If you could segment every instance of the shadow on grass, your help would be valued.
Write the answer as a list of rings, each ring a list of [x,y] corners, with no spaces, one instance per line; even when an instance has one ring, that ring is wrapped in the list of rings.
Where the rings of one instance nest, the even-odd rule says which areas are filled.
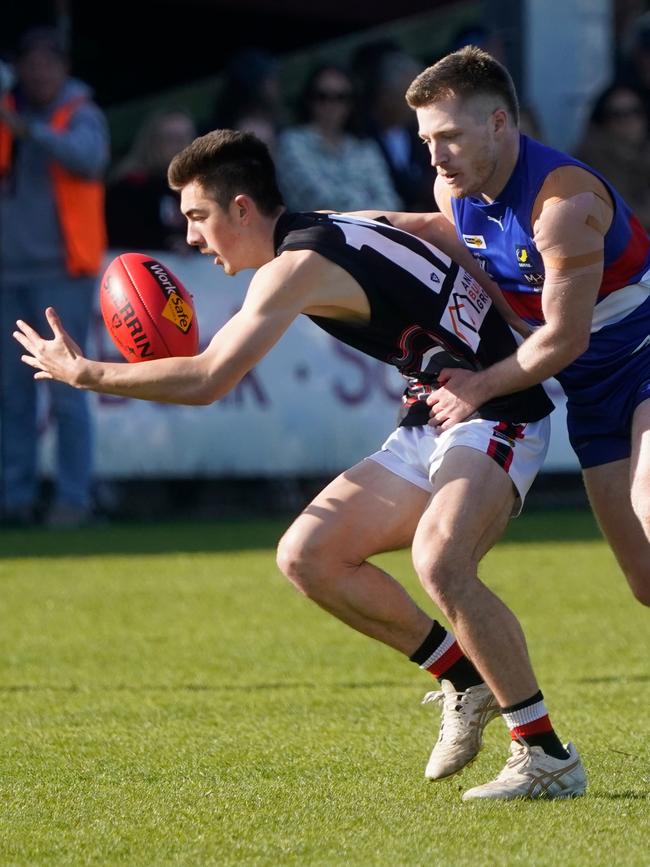
[[[642,800],[650,800],[650,792],[640,792],[627,790],[629,791],[625,791],[612,793],[602,792],[589,792],[589,797],[603,800],[614,801],[623,800],[621,801]]]
[[[148,522],[114,523],[78,529],[57,530],[37,528],[18,530],[0,529],[0,558],[13,557],[67,557],[107,555],[115,556],[215,552],[274,549],[289,520],[272,519],[244,521],[240,520],[191,522],[187,521],[152,523]]]
[[[152,523],[139,523],[109,524],[74,530],[56,530],[37,528],[21,530],[0,529],[0,558],[67,557],[109,555],[148,555],[178,553],[200,553],[257,550],[273,550],[283,532],[293,519],[291,515],[283,518],[241,520],[187,521]],[[602,538],[591,514],[588,510],[558,510],[554,511],[533,511],[513,521],[500,545],[515,543],[570,542],[595,540]]]
[[[625,675],[579,678],[573,679],[573,683],[592,684],[620,683],[624,684],[630,682],[642,682],[640,683],[650,682],[650,674],[646,675]]]
[[[334,689],[360,689],[411,688],[398,680],[379,680],[377,681],[351,682],[337,682],[329,683],[293,681],[233,684],[151,684],[135,685],[131,684],[97,685],[90,687],[75,684],[63,685],[41,684],[16,684],[0,685],[0,694],[51,692],[74,694],[117,692],[148,693],[165,692],[223,692],[278,691],[301,689],[312,689],[322,691],[324,686]]]

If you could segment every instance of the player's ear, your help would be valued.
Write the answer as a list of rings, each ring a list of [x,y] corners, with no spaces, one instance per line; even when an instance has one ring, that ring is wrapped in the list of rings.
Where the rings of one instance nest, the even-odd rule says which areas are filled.
[[[254,204],[252,199],[247,194],[238,194],[233,198],[232,205],[235,216],[245,225],[249,223]]]
[[[495,133],[502,132],[508,127],[508,116],[505,109],[499,108],[492,113],[492,119],[493,129]]]

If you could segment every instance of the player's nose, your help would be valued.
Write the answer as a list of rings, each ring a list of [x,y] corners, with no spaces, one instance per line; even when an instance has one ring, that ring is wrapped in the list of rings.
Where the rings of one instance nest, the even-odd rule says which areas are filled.
[[[435,168],[439,166],[444,167],[447,161],[448,156],[442,145],[431,144],[430,149],[431,165]]]
[[[186,236],[186,240],[189,245],[194,246],[200,246],[202,242],[202,237],[200,232],[198,232],[196,228],[190,224],[188,224]]]

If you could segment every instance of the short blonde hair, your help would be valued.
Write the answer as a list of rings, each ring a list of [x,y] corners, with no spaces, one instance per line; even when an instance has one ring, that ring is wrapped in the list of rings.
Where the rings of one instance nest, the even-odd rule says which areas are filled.
[[[519,123],[519,106],[515,86],[507,69],[491,55],[478,47],[469,45],[444,57],[418,75],[406,91],[406,99],[410,107],[414,109],[426,107],[441,100],[457,96],[463,99],[482,95],[493,96],[503,101],[505,107],[515,123]]]

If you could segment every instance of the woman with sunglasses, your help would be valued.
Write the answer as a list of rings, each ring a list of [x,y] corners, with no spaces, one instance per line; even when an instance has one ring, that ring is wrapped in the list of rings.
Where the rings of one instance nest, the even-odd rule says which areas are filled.
[[[622,83],[614,83],[601,92],[594,102],[585,132],[576,154],[578,158],[604,175],[621,194],[631,207],[647,231],[650,230],[650,147],[648,114],[641,94],[636,88]]]
[[[352,132],[355,97],[351,76],[341,67],[328,63],[316,67],[308,77],[299,100],[298,113],[299,124],[289,128],[279,136],[276,154],[278,182],[290,210],[303,211],[327,208],[338,211],[346,211],[370,208],[392,210],[401,208],[402,203],[393,186],[386,163],[376,143],[369,139],[359,137]]]

